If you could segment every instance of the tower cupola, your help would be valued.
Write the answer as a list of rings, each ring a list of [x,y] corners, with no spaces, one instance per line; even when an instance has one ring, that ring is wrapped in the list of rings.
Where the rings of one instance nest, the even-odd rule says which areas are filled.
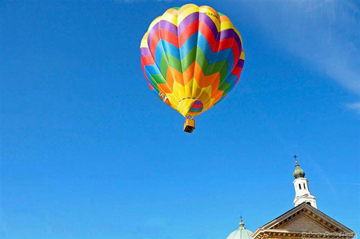
[[[293,202],[293,203],[295,207],[304,202],[308,203],[312,206],[316,208],[317,208],[316,202],[316,198],[312,195],[311,194],[309,187],[309,182],[307,178],[305,178],[305,173],[300,167],[298,163],[297,157],[298,156],[294,155],[295,163],[295,170],[293,174],[293,175],[295,179],[293,183],[295,190],[295,198]]]

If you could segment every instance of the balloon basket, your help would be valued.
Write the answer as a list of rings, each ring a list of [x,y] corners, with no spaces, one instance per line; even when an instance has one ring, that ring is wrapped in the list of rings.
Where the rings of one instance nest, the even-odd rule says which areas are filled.
[[[192,119],[187,118],[184,125],[184,132],[191,133],[194,131],[195,127],[195,121],[196,120]]]

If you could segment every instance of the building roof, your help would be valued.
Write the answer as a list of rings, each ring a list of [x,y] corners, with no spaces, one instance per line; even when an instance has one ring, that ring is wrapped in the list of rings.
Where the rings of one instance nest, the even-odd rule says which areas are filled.
[[[329,237],[340,238],[342,237],[351,238],[355,236],[355,234],[352,230],[333,219],[317,209],[313,207],[308,203],[304,202],[281,215],[263,226],[259,228],[253,233],[252,238],[263,238],[265,234],[269,236],[270,234],[287,236],[296,237],[296,235],[300,236],[305,233],[309,234],[324,233]],[[308,225],[312,225],[314,227],[311,231],[301,223],[308,222]]]
[[[227,239],[251,239],[252,232],[244,227],[246,226],[241,218],[241,221],[239,225],[239,228],[228,235]]]

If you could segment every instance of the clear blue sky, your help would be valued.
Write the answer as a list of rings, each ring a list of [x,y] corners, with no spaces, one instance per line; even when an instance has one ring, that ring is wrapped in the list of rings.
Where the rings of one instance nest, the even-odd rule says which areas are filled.
[[[298,154],[300,164],[309,179],[312,192],[317,198],[318,208],[360,234],[360,66],[360,7],[357,1],[201,1],[195,3],[209,5],[228,15],[242,35],[246,57],[245,65],[239,84],[223,102],[197,118],[197,127],[193,134],[182,133],[184,118],[164,104],[150,92],[141,69],[139,47],[142,36],[153,19],[169,8],[187,3],[178,1],[0,1],[1,155],[1,171],[0,238],[13,239],[223,239],[233,230],[237,229],[240,215],[244,217],[247,228],[253,230],[292,208],[294,194],[292,173],[294,169],[293,154]]]

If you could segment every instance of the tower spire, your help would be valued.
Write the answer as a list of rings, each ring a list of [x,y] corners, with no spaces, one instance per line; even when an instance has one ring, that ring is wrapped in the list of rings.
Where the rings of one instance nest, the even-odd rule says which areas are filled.
[[[295,160],[295,170],[293,174],[293,176],[296,178],[294,179],[302,177],[303,179],[305,176],[305,172],[301,169],[299,164],[298,163],[297,156],[295,153],[293,157]]]
[[[239,229],[244,229],[245,227],[244,228],[245,225],[243,221],[243,217],[241,215],[240,218],[241,219],[239,225]]]
[[[295,207],[300,204],[304,202],[308,203],[312,206],[316,208],[317,208],[316,202],[316,198],[312,195],[309,189],[309,182],[307,178],[305,178],[305,172],[301,169],[299,164],[298,163],[297,156],[296,153],[293,157],[295,160],[295,170],[293,174],[293,175],[295,179],[293,182],[296,194],[293,203]]]
[[[298,166],[297,155],[295,153],[293,157],[295,160],[295,166]]]

